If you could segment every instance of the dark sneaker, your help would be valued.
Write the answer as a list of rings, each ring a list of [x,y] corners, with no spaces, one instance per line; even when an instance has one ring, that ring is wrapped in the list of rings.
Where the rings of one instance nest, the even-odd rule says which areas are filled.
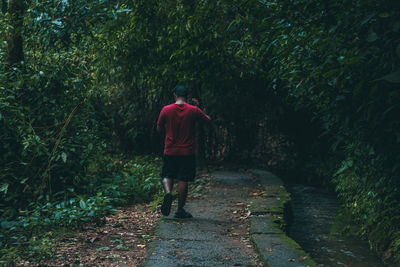
[[[182,219],[187,218],[192,218],[193,216],[188,212],[183,209],[181,211],[177,211],[174,216],[174,218],[178,218]]]
[[[173,197],[171,193],[166,193],[168,194],[165,194],[161,208],[161,212],[164,216],[168,216],[170,213],[172,203],[173,199]]]

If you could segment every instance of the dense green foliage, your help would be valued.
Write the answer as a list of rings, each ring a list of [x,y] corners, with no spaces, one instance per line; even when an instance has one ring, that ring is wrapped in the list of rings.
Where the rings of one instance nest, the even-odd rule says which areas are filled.
[[[1,172],[0,191],[1,196],[0,207],[1,219],[0,240],[1,260],[13,261],[22,256],[39,260],[51,252],[49,240],[46,236],[38,239],[42,232],[58,227],[76,227],[83,223],[90,221],[101,222],[101,218],[108,212],[112,212],[115,205],[128,204],[134,201],[149,200],[160,189],[159,178],[159,162],[151,158],[136,157],[132,160],[127,160],[125,155],[114,155],[112,135],[112,130],[102,123],[101,113],[96,110],[97,101],[94,82],[96,66],[93,51],[92,38],[101,31],[103,21],[113,21],[114,14],[122,15],[128,11],[104,1],[100,3],[47,1],[43,3],[35,2],[26,6],[23,29],[25,62],[10,67],[5,64],[1,66],[0,79],[0,145],[2,153],[0,159]],[[1,29],[7,29],[8,13],[1,17]],[[6,44],[2,39],[1,57],[5,58]]]
[[[161,139],[153,129],[161,106],[171,101],[171,90],[179,81],[193,88],[191,97],[199,98],[202,107],[215,120],[212,129],[200,131],[198,149],[199,155],[210,160],[226,159],[300,172],[309,180],[326,185],[333,182],[344,205],[344,211],[358,226],[357,234],[369,240],[372,248],[393,263],[400,263],[400,187],[399,168],[400,134],[398,114],[400,99],[400,5],[396,1],[344,0],[331,2],[311,0],[256,1],[185,1],[136,0],[114,1],[47,0],[43,1],[25,1],[22,30],[24,62],[9,67],[6,63],[0,66],[0,186],[2,219],[1,248],[5,251],[12,251],[33,239],[43,226],[54,225],[76,226],[90,220],[99,221],[106,212],[112,211],[112,206],[151,198],[160,189],[157,180],[159,162],[149,158],[124,159],[136,154],[161,152]],[[0,58],[7,58],[6,31],[10,32],[11,13],[3,8],[0,19]],[[49,246],[43,238],[42,247]]]
[[[398,115],[400,99],[399,87],[400,79],[400,5],[394,1],[339,1],[335,3],[324,3],[316,1],[287,1],[271,8],[275,12],[266,21],[275,25],[274,32],[268,32],[267,39],[272,46],[265,55],[271,68],[270,76],[277,89],[286,91],[288,101],[299,108],[306,108],[314,112],[310,119],[319,121],[323,138],[329,143],[329,150],[323,158],[328,162],[314,163],[310,167],[322,166],[322,173],[329,177],[335,176],[336,189],[352,219],[360,226],[358,233],[369,240],[372,247],[378,251],[385,251],[385,256],[399,263],[400,245],[400,179],[399,175],[400,161],[400,125]],[[306,151],[318,156],[320,152]]]

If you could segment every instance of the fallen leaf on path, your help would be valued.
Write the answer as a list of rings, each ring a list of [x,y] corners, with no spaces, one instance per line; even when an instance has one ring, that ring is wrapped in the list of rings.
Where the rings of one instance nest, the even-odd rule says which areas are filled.
[[[124,250],[128,250],[130,249],[122,244],[120,244],[115,247],[118,249]],[[115,255],[114,256],[115,258]]]
[[[101,247],[97,249],[98,252],[107,251],[111,249],[108,247]]]
[[[98,237],[94,237],[90,239],[89,242],[92,243],[100,239]]]

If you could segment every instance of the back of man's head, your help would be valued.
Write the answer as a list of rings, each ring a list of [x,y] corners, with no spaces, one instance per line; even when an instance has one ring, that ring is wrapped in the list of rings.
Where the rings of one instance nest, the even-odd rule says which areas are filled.
[[[183,85],[180,84],[175,87],[174,92],[178,98],[179,97],[187,98],[188,94],[188,88],[184,85]]]

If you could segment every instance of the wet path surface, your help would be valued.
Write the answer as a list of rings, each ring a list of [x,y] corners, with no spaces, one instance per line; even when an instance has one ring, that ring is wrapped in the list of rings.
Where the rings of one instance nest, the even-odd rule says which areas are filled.
[[[263,266],[249,239],[249,222],[246,217],[246,207],[253,197],[254,192],[261,189],[254,178],[248,175],[230,172],[218,172],[213,174],[214,178],[211,186],[205,196],[200,199],[190,200],[185,208],[193,214],[194,218],[185,220],[173,219],[175,209],[173,205],[170,217],[163,218],[159,225],[156,238],[152,243],[145,266]]]
[[[384,266],[377,256],[370,250],[368,243],[354,237],[345,237],[337,235],[330,235],[330,231],[340,206],[335,195],[331,193],[323,192],[318,188],[308,186],[292,184],[286,188],[291,193],[293,218],[292,223],[288,230],[288,235],[300,244],[320,266],[338,266],[361,267],[373,267]]]

